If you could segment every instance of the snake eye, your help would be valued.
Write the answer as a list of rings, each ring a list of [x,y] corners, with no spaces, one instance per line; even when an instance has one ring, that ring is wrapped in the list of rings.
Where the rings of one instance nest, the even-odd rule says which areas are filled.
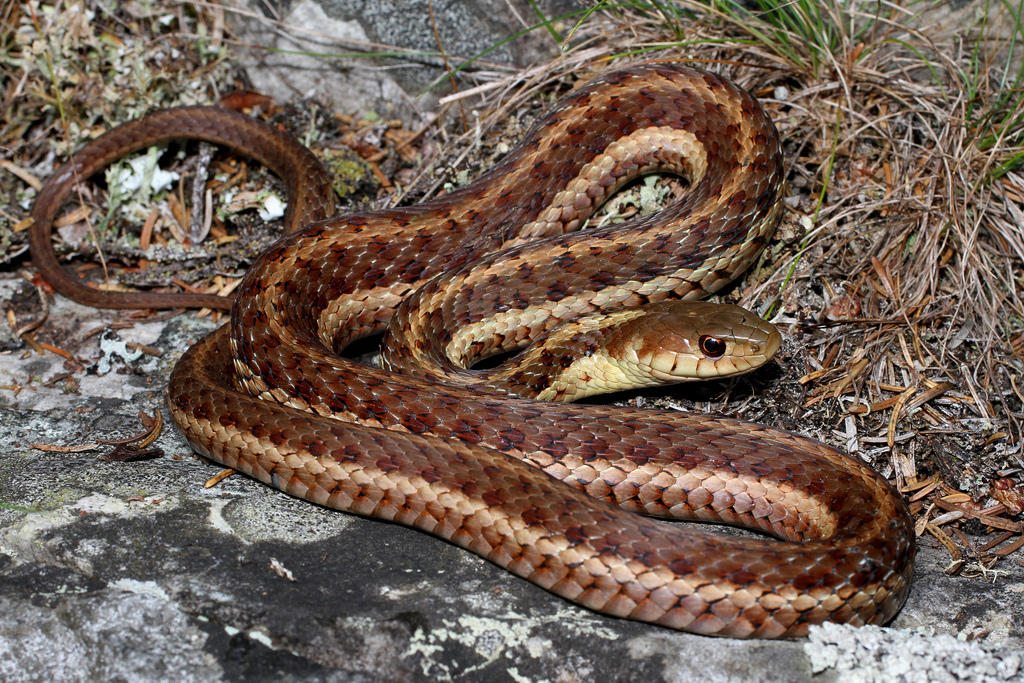
[[[699,339],[699,346],[702,352],[709,358],[713,360],[722,357],[726,350],[726,342],[719,338],[707,335],[702,335]]]

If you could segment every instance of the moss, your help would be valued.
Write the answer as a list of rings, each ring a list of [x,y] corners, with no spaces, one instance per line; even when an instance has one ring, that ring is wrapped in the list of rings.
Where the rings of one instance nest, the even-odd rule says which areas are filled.
[[[379,183],[367,163],[350,150],[340,150],[326,153],[323,157],[323,162],[327,168],[333,181],[333,188],[338,198],[346,198],[361,192],[367,192],[378,187]]]

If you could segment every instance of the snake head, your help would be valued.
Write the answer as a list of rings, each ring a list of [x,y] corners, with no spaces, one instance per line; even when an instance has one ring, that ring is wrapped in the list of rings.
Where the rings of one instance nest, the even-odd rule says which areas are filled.
[[[781,336],[774,326],[747,310],[735,305],[684,301],[664,301],[637,309],[644,313],[622,324],[608,342],[609,355],[628,369],[628,374],[650,375],[651,383],[669,383],[731,376],[749,372],[763,365],[774,356],[781,343]]]

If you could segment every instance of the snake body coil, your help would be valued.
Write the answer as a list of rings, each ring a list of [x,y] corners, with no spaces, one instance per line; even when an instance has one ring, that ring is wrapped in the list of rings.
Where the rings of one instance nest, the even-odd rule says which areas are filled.
[[[913,529],[906,505],[889,484],[864,465],[816,441],[749,423],[707,416],[517,399],[490,390],[487,377],[467,368],[478,358],[520,347],[526,339],[582,314],[712,293],[742,273],[769,239],[780,204],[781,152],[774,127],[754,99],[726,79],[695,69],[662,63],[611,72],[561,100],[502,162],[471,185],[412,208],[334,217],[327,176],[310,153],[287,136],[243,116],[206,108],[169,109],[125,125],[91,143],[49,181],[34,206],[33,256],[41,272],[64,294],[93,305],[123,307],[226,305],[224,300],[193,295],[113,294],[90,289],[59,267],[50,245],[50,223],[74,182],[133,149],[175,137],[210,139],[256,157],[290,183],[289,228],[305,226],[267,251],[245,277],[234,304],[231,323],[190,348],[174,369],[167,395],[174,419],[198,452],[288,492],[327,506],[406,524],[454,542],[563,597],[602,612],[705,634],[793,638],[818,622],[881,623],[894,616],[906,596],[913,557]],[[680,173],[692,185],[686,198],[645,219],[574,232],[598,204],[628,179],[657,168]],[[336,357],[335,349],[389,327],[385,363],[402,375]],[[774,535],[783,540],[728,537],[634,514],[733,523]]]

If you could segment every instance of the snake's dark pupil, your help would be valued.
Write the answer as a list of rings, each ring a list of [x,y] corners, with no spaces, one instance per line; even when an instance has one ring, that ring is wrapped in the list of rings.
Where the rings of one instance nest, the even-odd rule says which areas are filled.
[[[699,339],[699,345],[702,352],[707,356],[712,359],[720,357],[726,352],[726,343],[722,339],[707,335],[702,335]]]

